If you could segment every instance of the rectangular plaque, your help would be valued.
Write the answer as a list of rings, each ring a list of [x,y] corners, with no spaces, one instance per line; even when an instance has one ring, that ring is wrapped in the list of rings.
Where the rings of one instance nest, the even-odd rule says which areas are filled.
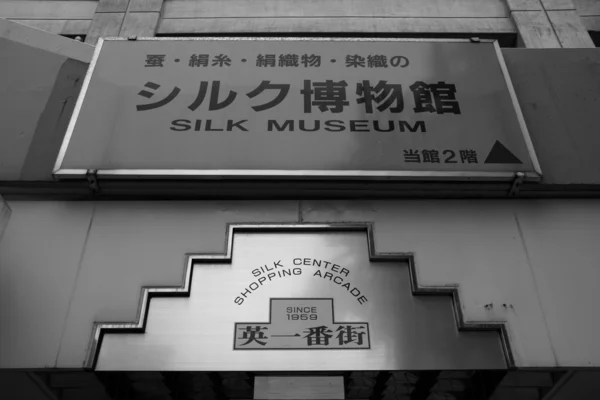
[[[452,369],[501,369],[507,366],[500,329],[477,326],[477,331],[458,330],[455,297],[441,286],[427,296],[415,296],[411,288],[411,262],[406,253],[389,253],[379,259],[369,251],[368,237],[365,231],[311,231],[304,225],[291,231],[239,231],[232,236],[230,257],[207,254],[189,255],[186,279],[189,296],[181,289],[170,290],[164,287],[151,290],[156,294],[143,300],[137,324],[99,323],[93,337],[102,338],[90,355],[97,358],[96,370],[224,371],[310,371]]]
[[[286,298],[270,299],[270,322],[235,323],[235,336],[234,350],[303,349],[310,350],[329,349],[370,349],[369,328],[368,323],[356,322],[336,322],[334,316],[333,299]]]
[[[141,177],[316,177],[468,179],[472,178],[509,179],[519,172],[534,180],[541,176],[527,130],[496,42],[368,40],[251,38],[105,40],[100,43],[55,167],[56,177],[84,177],[88,170],[97,170],[98,176]]]

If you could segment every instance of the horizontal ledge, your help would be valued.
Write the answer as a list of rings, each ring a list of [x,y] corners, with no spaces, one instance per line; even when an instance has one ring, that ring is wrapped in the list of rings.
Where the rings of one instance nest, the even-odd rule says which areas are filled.
[[[175,34],[237,33],[258,32],[264,33],[273,32],[283,33],[304,32],[324,33],[337,32],[360,33],[465,33],[478,33],[495,34],[516,33],[516,27],[510,18],[370,18],[335,17],[337,18],[216,18],[212,19],[204,18],[181,18],[173,19],[165,18],[160,21],[157,33],[162,35]]]
[[[100,179],[107,180],[190,181],[194,180],[199,181],[229,180],[264,181],[280,180],[293,181],[317,180],[340,181],[356,180],[364,182],[375,180],[390,181],[486,181],[513,181],[518,171],[483,171],[451,170],[346,170],[290,170],[268,169],[261,170],[253,169],[213,169],[207,170],[183,169],[66,169],[61,168],[53,173],[57,180],[84,179],[91,171]],[[524,172],[525,181],[540,181],[540,176],[536,172]]]
[[[336,0],[318,1],[296,0],[256,0],[251,2],[247,0],[228,0],[225,8],[222,0],[182,1],[172,0],[164,2],[164,18],[205,17],[213,18],[242,16],[251,17],[345,17],[351,15],[375,16],[416,17],[508,17],[508,8],[503,0],[462,0],[458,1],[438,0],[404,0],[400,1],[392,0],[369,1],[361,0]]]
[[[87,22],[91,23],[93,19],[88,17],[82,18],[63,18],[59,19],[51,18],[27,18],[11,17],[7,17],[3,19],[20,22],[25,21],[54,22],[72,22],[76,23],[81,22]],[[1,15],[0,18],[4,18]]]
[[[408,17],[404,16],[382,15],[353,15],[335,16],[265,16],[246,16],[242,15],[238,16],[217,16],[213,17],[209,16],[196,16],[190,15],[167,18],[164,19],[177,19],[181,20],[188,19],[204,20],[223,19],[229,19],[233,20],[238,19],[305,19],[311,20],[322,19],[394,19],[398,20],[417,19],[417,20],[421,19],[425,20],[429,19],[434,20],[456,20],[461,19],[466,20],[493,19],[505,19],[509,18],[508,16],[498,17],[488,17],[484,18],[478,17],[449,17],[427,16]]]
[[[80,20],[76,19],[62,20],[48,20],[36,19],[32,20],[24,19],[11,19],[12,21],[38,29],[60,35],[87,35],[92,22],[92,19]]]
[[[581,17],[581,20],[585,28],[589,31],[600,31],[600,15],[598,16],[593,16]]]
[[[91,200],[130,200],[207,199],[252,199],[331,198],[508,198],[512,182],[443,182],[403,181],[397,182],[369,181],[280,181],[159,181],[105,180],[99,179],[99,192],[91,193],[87,181],[73,180],[57,182],[0,182],[0,193],[8,200],[19,198],[39,200],[64,199]],[[600,198],[600,185],[581,184],[561,185],[534,183],[523,183],[516,197],[523,198]]]

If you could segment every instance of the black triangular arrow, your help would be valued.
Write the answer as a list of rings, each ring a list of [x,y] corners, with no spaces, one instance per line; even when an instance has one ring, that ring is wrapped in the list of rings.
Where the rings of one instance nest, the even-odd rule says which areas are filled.
[[[522,162],[511,152],[502,144],[497,140],[493,146],[484,163],[489,164],[522,164]]]

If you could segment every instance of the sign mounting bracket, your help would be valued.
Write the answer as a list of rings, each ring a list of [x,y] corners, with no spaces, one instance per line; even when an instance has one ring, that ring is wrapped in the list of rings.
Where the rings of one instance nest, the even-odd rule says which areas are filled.
[[[86,178],[88,182],[88,186],[90,190],[92,193],[96,193],[100,191],[100,189],[97,174],[98,169],[91,169],[86,171]]]
[[[520,187],[524,180],[525,176],[526,175],[522,172],[516,172],[508,195],[511,197],[514,197],[518,195],[520,188]]]

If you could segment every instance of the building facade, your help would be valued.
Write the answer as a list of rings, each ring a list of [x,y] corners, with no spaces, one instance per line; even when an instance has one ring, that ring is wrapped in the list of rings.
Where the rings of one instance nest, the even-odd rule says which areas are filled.
[[[324,1],[161,0],[0,0],[0,295],[0,397],[8,399],[498,399],[597,399],[600,358],[597,287],[600,281],[600,138],[600,53],[596,47],[600,30],[600,0],[330,0]],[[121,45],[123,60],[145,45],[167,52],[195,42],[199,47],[224,42],[235,56],[255,46],[309,50],[331,45],[326,57],[334,60],[337,47],[350,46],[358,52],[416,43],[416,54],[435,53],[429,68],[446,73],[457,65],[474,64],[468,57],[473,46],[496,46],[484,59],[499,63],[498,73],[515,110],[491,96],[499,118],[492,124],[464,108],[462,116],[484,124],[482,136],[517,121],[523,129],[517,137],[529,151],[531,170],[493,170],[463,175],[424,169],[414,175],[360,172],[323,176],[309,171],[320,147],[325,161],[333,139],[312,139],[283,161],[297,166],[294,174],[259,176],[243,165],[269,165],[277,156],[252,159],[255,144],[272,152],[284,151],[258,135],[242,145],[232,143],[214,158],[239,166],[235,175],[216,172],[190,178],[184,173],[106,173],[92,161],[95,156],[117,164],[140,156],[146,172],[162,169],[169,150],[151,139],[116,146],[124,103],[90,100],[110,79],[102,80],[102,58]],[[374,136],[340,157],[365,164],[381,162],[377,155],[360,153],[381,140]],[[169,134],[193,134],[192,121],[172,123]],[[411,120],[402,126],[407,135],[428,135]],[[245,74],[213,74],[225,85]],[[146,84],[142,97],[150,99],[159,87]],[[472,104],[487,104],[474,86]],[[88,132],[111,132],[107,143]],[[297,72],[273,72],[273,82]],[[395,71],[373,70],[373,80]],[[448,50],[455,45],[469,47],[465,54]],[[332,80],[350,79],[331,68]],[[296,111],[281,104],[281,118]],[[482,60],[479,72],[494,79]],[[174,80],[178,74],[164,70],[161,76]],[[198,163],[212,155],[198,150]],[[469,167],[467,153],[456,156]],[[234,121],[250,118],[236,111]],[[104,65],[121,65],[119,56]],[[139,73],[149,75],[148,60]]]

